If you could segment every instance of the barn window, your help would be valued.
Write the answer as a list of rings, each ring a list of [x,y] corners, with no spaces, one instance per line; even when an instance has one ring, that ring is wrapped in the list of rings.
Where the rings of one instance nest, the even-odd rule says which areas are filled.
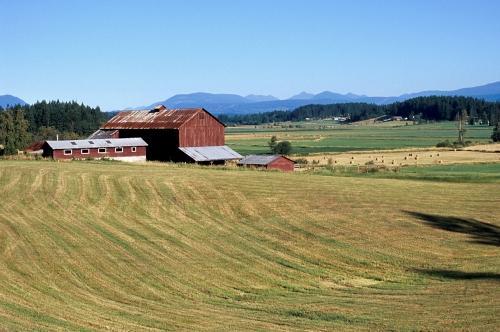
[[[106,148],[99,148],[98,151],[98,153],[106,153]]]
[[[131,152],[136,152],[136,147],[131,147]]]
[[[73,141],[69,142],[73,145],[77,145],[77,143]]]
[[[118,153],[122,153],[123,151],[123,147],[115,147],[115,152]]]
[[[113,143],[109,140],[107,140],[105,141],[109,144],[111,144]]]
[[[199,119],[201,120],[205,119],[205,114],[204,113],[200,113],[198,116]]]
[[[66,155],[72,155],[72,150],[71,149],[67,149],[63,151],[63,154]]]
[[[81,149],[81,154],[89,154],[89,149]]]
[[[87,141],[91,144],[94,144],[94,142],[92,141]]]

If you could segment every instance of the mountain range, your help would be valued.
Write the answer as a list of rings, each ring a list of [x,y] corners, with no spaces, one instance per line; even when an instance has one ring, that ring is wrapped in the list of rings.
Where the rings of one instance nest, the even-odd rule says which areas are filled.
[[[157,105],[162,104],[170,108],[178,108],[203,107],[211,112],[215,114],[244,114],[257,113],[278,110],[289,110],[309,104],[324,104],[358,102],[363,103],[371,103],[381,105],[404,101],[412,98],[424,96],[460,96],[473,97],[490,101],[500,101],[500,81],[484,85],[448,91],[438,90],[431,90],[388,97],[360,95],[351,93],[343,94],[327,91],[316,94],[306,92],[302,92],[287,99],[279,99],[270,95],[256,95],[242,96],[234,94],[219,94],[205,93],[201,92],[188,94],[179,94],[165,100],[154,103],[150,105],[132,108],[128,109],[150,109]]]
[[[164,100],[145,106],[127,108],[131,110],[142,109],[150,109],[157,105],[162,104],[170,108],[179,108],[202,107],[215,114],[243,114],[258,113],[277,110],[291,110],[304,105],[315,104],[349,103],[349,102],[370,103],[381,105],[404,101],[416,97],[437,95],[438,96],[460,96],[473,97],[490,101],[500,101],[500,80],[489,84],[449,91],[437,90],[431,90],[412,93],[389,97],[360,95],[351,93],[343,94],[327,91],[316,94],[306,92],[302,92],[287,99],[279,99],[271,95],[252,95],[242,96],[235,94],[217,94],[200,92],[187,94],[179,94]],[[12,106],[18,104],[24,105],[26,102],[19,98],[11,95],[2,95],[0,98],[0,107],[4,108],[8,105]]]
[[[23,105],[27,104],[26,103],[26,102],[19,98],[11,95],[0,95],[0,107],[5,108],[8,106]]]

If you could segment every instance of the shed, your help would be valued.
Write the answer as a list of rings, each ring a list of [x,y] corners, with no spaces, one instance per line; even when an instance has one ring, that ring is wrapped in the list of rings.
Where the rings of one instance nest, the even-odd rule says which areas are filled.
[[[161,104],[150,110],[132,111],[124,111],[117,114],[102,126],[99,131],[95,132],[91,137],[103,137],[107,135],[120,138],[135,137],[141,137],[148,143],[147,154],[147,160],[223,163],[227,160],[239,159],[241,156],[225,145],[225,139],[224,135],[225,125],[209,112],[203,108],[169,109]],[[210,147],[210,149],[204,149],[204,153],[210,152],[210,156],[202,157],[196,151],[203,147]]]
[[[43,156],[55,159],[85,159],[90,158],[97,159],[106,158],[125,161],[146,161],[146,151],[147,143],[141,138],[123,138],[121,139],[98,139],[76,140],[67,140],[45,141],[43,145]]]
[[[43,154],[43,146],[45,142],[46,141],[38,141],[34,142],[30,145],[24,149],[24,152],[28,154],[35,155],[39,155]]]
[[[270,169],[277,169],[283,171],[294,171],[295,161],[281,155],[248,155],[238,162],[238,165],[241,166],[261,168]]]

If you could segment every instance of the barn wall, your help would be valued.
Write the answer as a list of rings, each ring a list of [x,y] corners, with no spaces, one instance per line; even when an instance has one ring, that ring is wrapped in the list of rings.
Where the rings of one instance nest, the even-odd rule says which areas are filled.
[[[178,149],[179,145],[179,131],[175,129],[120,129],[119,134],[120,138],[125,138],[140,137],[148,144],[147,151],[147,160],[170,161],[184,161],[180,158],[184,158],[184,154]]]
[[[282,157],[280,157],[275,160],[267,165],[267,169],[278,169],[284,171],[294,171],[294,163],[286,158]]]
[[[131,147],[123,147],[123,152],[119,153],[115,152],[115,148],[107,148],[106,153],[98,153],[98,149],[96,148],[89,149],[89,154],[81,154],[81,149],[72,149],[72,155],[64,155],[64,150],[51,150],[51,156],[55,159],[72,159],[101,158],[112,158],[127,157],[146,156],[146,147],[142,146],[136,147],[136,152],[132,152]]]
[[[224,131],[224,126],[210,115],[204,112],[197,113],[194,118],[184,124],[179,130],[179,146],[182,147],[215,146],[221,146],[225,144]]]

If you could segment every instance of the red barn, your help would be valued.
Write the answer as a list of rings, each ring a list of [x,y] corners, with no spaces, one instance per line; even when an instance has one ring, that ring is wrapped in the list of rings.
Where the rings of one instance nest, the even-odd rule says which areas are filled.
[[[189,109],[168,109],[164,106],[160,105],[151,110],[135,111],[125,111],[117,114],[88,138],[99,138],[110,137],[117,138],[140,137],[148,143],[147,154],[147,160],[198,162],[203,163],[222,163],[227,160],[236,160],[243,157],[226,146],[224,133],[225,125],[203,108]]]
[[[287,157],[280,155],[249,155],[244,158],[238,162],[238,165],[243,166],[259,168],[272,169],[277,169],[283,171],[294,171],[295,162]]]
[[[146,150],[147,144],[142,138],[127,138],[125,139],[98,139],[45,141],[42,147],[44,157],[51,157],[54,159],[84,159],[91,158],[95,159],[106,158],[127,161],[146,161]]]

